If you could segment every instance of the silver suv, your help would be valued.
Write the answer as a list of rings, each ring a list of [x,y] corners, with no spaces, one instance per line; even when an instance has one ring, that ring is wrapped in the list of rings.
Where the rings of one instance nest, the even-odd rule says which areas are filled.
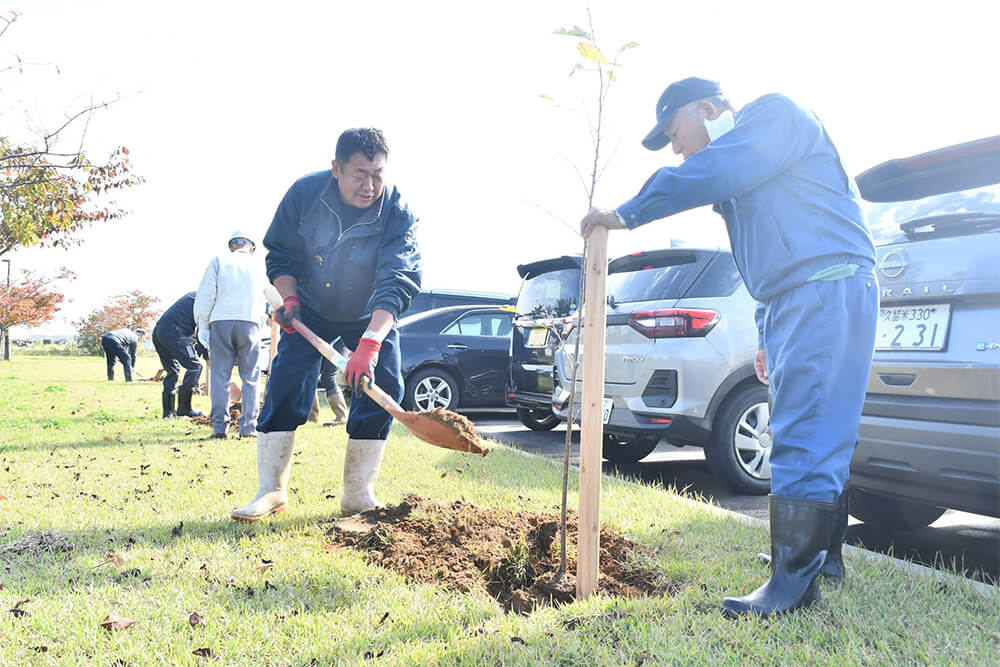
[[[768,493],[770,486],[770,445],[768,391],[756,378],[752,363],[758,344],[754,318],[755,302],[748,294],[729,250],[680,247],[630,254],[609,263],[604,414],[604,458],[617,463],[636,462],[651,453],[661,439],[675,446],[692,445],[704,447],[707,462],[713,473],[732,486],[747,493]],[[556,358],[556,385],[553,396],[553,409],[564,421],[566,417],[576,331],[571,331]],[[582,374],[578,374],[577,402],[582,392]]]
[[[880,313],[873,364],[860,429],[859,443],[851,464],[850,513],[867,523],[914,528],[929,525],[948,508],[1000,517],[1000,174],[1000,136],[996,136],[878,165],[856,177],[860,192],[872,205],[867,213],[877,246],[880,293]]]

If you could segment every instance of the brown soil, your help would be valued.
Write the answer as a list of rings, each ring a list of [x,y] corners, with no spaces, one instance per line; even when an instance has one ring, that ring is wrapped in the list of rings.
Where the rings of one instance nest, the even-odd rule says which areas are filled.
[[[399,416],[400,420],[419,437],[432,444],[463,452],[480,454],[486,456],[490,451],[483,446],[473,423],[461,415],[439,407],[415,413],[409,413],[405,416]],[[434,428],[434,424],[442,425],[443,429]],[[428,428],[427,422],[431,422]]]
[[[575,573],[576,517],[571,511],[568,519],[567,542],[570,556],[565,576],[558,577],[560,540],[558,515],[482,508],[460,501],[448,505],[407,494],[399,505],[368,511],[335,521],[328,533],[337,547],[350,547],[366,552],[372,561],[397,572],[412,580],[437,584],[465,592],[477,589],[486,590],[508,612],[527,614],[540,605],[557,605],[575,600]],[[652,552],[647,548],[632,542],[605,525],[600,532],[600,568],[598,591],[604,594],[631,597],[663,593],[667,591],[662,572],[652,568]]]
[[[241,403],[232,403],[229,408],[229,427],[238,431],[240,427],[239,421],[241,414]],[[211,420],[209,415],[201,415],[203,416],[192,417],[191,422],[195,424],[211,427]]]

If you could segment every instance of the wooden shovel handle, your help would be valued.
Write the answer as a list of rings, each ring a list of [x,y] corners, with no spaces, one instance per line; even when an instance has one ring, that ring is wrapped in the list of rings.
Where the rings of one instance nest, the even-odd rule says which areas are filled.
[[[292,327],[309,342],[327,359],[342,371],[346,368],[347,359],[329,344],[314,333],[299,318],[292,318]],[[389,413],[403,413],[403,409],[395,400],[367,378],[362,378],[361,385],[362,390],[378,404]]]

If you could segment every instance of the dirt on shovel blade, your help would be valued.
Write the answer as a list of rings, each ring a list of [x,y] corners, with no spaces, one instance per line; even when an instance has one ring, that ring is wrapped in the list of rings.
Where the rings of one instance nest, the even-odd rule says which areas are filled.
[[[483,447],[473,423],[461,415],[438,407],[431,410],[395,415],[414,435],[431,444],[462,452],[486,455],[490,451]]]
[[[328,533],[337,547],[350,547],[366,553],[372,562],[395,571],[413,581],[444,586],[458,591],[486,590],[506,612],[526,614],[539,606],[564,604],[574,600],[576,563],[572,553],[577,541],[576,518],[571,511],[566,534],[570,552],[566,574],[558,575],[560,540],[558,515],[478,507],[460,500],[447,504],[407,494],[400,503],[335,520]],[[651,550],[625,538],[606,525],[600,530],[600,569],[598,592],[625,597],[671,594],[679,589],[653,563]]]

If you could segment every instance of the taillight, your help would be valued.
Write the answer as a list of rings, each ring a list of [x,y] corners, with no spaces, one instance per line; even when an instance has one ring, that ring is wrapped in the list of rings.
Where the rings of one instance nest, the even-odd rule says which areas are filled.
[[[717,311],[708,309],[666,309],[662,310],[632,313],[627,324],[648,338],[697,337],[705,336],[719,321],[720,315]]]

